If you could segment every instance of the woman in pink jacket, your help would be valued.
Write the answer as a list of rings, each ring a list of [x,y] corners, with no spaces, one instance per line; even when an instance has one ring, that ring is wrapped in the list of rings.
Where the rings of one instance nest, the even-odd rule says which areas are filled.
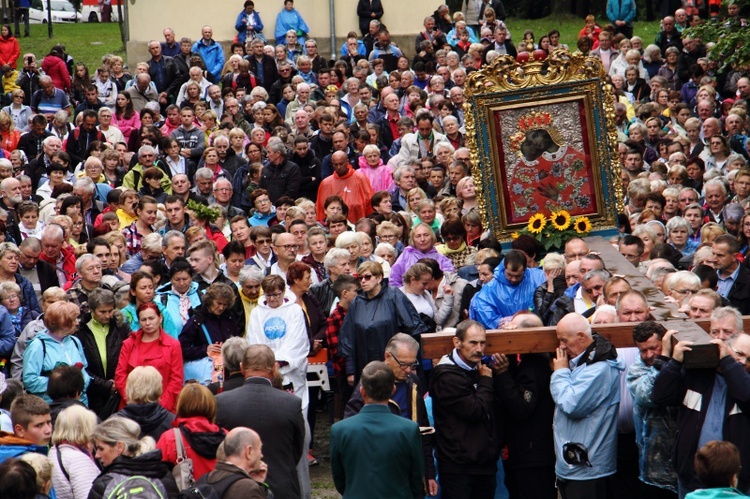
[[[121,91],[116,97],[115,108],[112,121],[112,125],[116,126],[123,134],[126,139],[126,143],[130,139],[131,133],[136,132],[141,128],[140,114],[134,111],[133,104],[130,95]]]
[[[55,87],[63,91],[67,94],[71,89],[71,77],[64,59],[64,52],[60,47],[56,45],[51,50],[49,54],[43,59],[41,67],[45,74],[51,78]]]
[[[362,156],[358,159],[359,165],[359,172],[366,176],[370,182],[373,192],[382,191],[390,191],[394,184],[392,167],[383,163],[381,156],[380,150],[377,145],[369,144],[364,147]]]

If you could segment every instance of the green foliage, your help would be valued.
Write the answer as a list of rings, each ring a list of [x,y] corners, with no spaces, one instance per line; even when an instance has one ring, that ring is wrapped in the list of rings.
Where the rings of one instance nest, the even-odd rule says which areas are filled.
[[[41,63],[41,59],[49,52],[53,45],[60,43],[64,44],[68,53],[73,57],[76,62],[84,62],[93,76],[93,71],[101,65],[101,59],[104,54],[110,53],[124,56],[121,46],[119,31],[117,23],[92,23],[62,24],[54,23],[53,28],[54,35],[52,39],[47,38],[47,25],[37,24],[31,24],[30,38],[19,38],[21,54],[28,52],[35,54]]]
[[[211,209],[203,204],[195,202],[193,199],[189,199],[187,204],[187,208],[192,211],[197,219],[203,221],[207,221],[211,223],[215,222],[221,215],[220,211],[215,209]]]
[[[734,67],[742,67],[750,63],[750,46],[746,43],[748,31],[747,27],[741,25],[740,21],[730,20],[713,20],[699,26],[690,28],[682,33],[683,39],[687,36],[701,39],[703,43],[714,42],[715,46],[708,52],[707,57],[711,60],[717,62],[720,72],[728,71]],[[750,0],[733,0],[733,3],[745,10],[750,5]],[[728,2],[724,1],[721,5],[725,6]]]

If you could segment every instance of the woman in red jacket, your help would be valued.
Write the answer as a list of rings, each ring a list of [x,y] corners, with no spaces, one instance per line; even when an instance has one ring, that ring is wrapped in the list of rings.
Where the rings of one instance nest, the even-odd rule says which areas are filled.
[[[168,335],[162,328],[162,316],[157,305],[152,302],[141,303],[137,310],[139,320],[141,328],[132,334],[123,342],[115,375],[115,385],[122,398],[121,409],[128,402],[125,397],[127,376],[135,367],[149,365],[155,367],[162,376],[163,392],[159,403],[170,412],[174,412],[177,399],[183,384],[183,363],[180,342]]]
[[[193,476],[195,480],[214,469],[216,462],[216,450],[226,435],[226,431],[218,426],[214,422],[217,410],[216,400],[212,393],[204,386],[197,383],[190,383],[184,387],[178,398],[176,418],[172,424],[174,428],[178,428],[186,457],[191,459],[193,464]],[[162,460],[176,465],[178,458],[175,431],[170,430],[163,432],[156,446],[162,451]]]
[[[64,59],[64,50],[56,44],[51,50],[49,54],[42,60],[42,70],[52,79],[54,86],[68,94],[71,89],[71,77]]]
[[[6,24],[0,28],[0,74],[4,75],[8,72],[17,68],[17,61],[20,56],[20,48],[18,40],[12,34],[11,26]]]

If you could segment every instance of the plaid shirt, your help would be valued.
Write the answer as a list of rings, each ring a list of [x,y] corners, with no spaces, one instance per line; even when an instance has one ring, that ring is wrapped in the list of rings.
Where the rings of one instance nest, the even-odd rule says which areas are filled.
[[[126,245],[127,249],[128,257],[131,257],[138,253],[141,249],[143,235],[139,233],[135,221],[130,226],[126,227],[122,232],[126,239]]]
[[[334,377],[337,377],[346,370],[346,362],[344,358],[339,355],[339,332],[343,323],[347,310],[337,304],[335,308],[328,317],[325,335],[330,359],[333,365]]]
[[[82,285],[82,281],[80,279],[76,281],[67,292],[68,301],[79,307],[82,315],[90,313],[88,302],[88,296],[90,292],[85,290]]]

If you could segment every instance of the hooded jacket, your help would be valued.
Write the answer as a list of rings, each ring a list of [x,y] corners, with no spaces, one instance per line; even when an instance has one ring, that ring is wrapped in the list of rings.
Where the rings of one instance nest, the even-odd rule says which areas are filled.
[[[620,374],[625,368],[614,347],[606,338],[594,333],[593,341],[585,351],[570,361],[570,368],[555,370],[551,376],[550,390],[556,409],[553,421],[556,461],[555,471],[556,475],[567,480],[589,480],[610,476],[617,471],[616,449],[617,445],[617,420],[620,398]],[[563,458],[563,447],[568,442],[581,444],[587,451],[589,460],[592,466],[567,464]]]
[[[150,436],[156,441],[160,440],[161,435],[172,428],[172,423],[175,419],[175,415],[167,410],[156,402],[141,404],[128,404],[116,414],[120,416],[126,417],[138,423],[141,428],[141,433],[139,437]]]
[[[82,367],[82,373],[84,380],[84,393],[80,395],[80,400],[84,405],[88,405],[88,398],[86,394],[91,379],[87,371],[88,364],[79,339],[71,335],[66,336],[60,341],[53,339],[46,330],[37,335],[29,343],[24,353],[23,364],[23,379],[24,387],[28,393],[41,397],[50,404],[51,400],[47,395],[47,386],[49,373],[59,364],[71,366],[78,364]]]
[[[119,474],[127,476],[143,476],[151,480],[158,480],[163,484],[169,499],[177,499],[179,491],[166,463],[162,462],[162,452],[157,449],[134,457],[122,455],[116,458],[94,481],[88,499],[103,499],[107,486],[114,479],[113,474]]]
[[[193,461],[193,476],[195,480],[214,469],[216,462],[216,452],[218,447],[223,441],[226,435],[226,431],[215,424],[202,417],[191,417],[187,418],[176,418],[172,424],[172,428],[179,428],[186,456]],[[157,443],[157,449],[161,449],[163,461],[173,464],[177,464],[177,449],[175,439],[175,432],[170,429],[162,434]]]
[[[412,304],[404,293],[382,281],[380,293],[371,298],[362,290],[350,305],[339,333],[340,347],[340,355],[346,359],[346,375],[354,375],[357,380],[363,368],[371,361],[384,359],[385,346],[395,333],[402,332],[416,337],[429,331]]]
[[[534,310],[533,296],[537,287],[547,280],[544,273],[541,269],[533,269],[527,268],[524,273],[524,279],[517,285],[512,285],[505,276],[504,260],[495,270],[493,280],[483,286],[473,299],[469,311],[470,318],[479,322],[488,329],[497,329],[502,318],[511,316],[521,310]]]
[[[361,173],[350,168],[344,176],[340,176],[336,172],[322,181],[319,187],[316,204],[316,210],[318,214],[319,221],[325,220],[325,201],[329,196],[336,195],[340,196],[349,208],[347,217],[350,222],[355,223],[360,219],[368,216],[373,210],[371,203],[371,199],[373,194],[373,190],[368,179]]]
[[[173,291],[171,281],[161,286],[157,291],[157,295],[154,299],[155,302],[159,303],[164,307],[162,312],[171,318],[171,324],[176,327],[168,327],[167,321],[164,321],[165,331],[173,337],[178,338],[183,326],[179,305],[180,303],[180,298],[177,293]],[[192,282],[187,292],[187,296],[190,301],[191,313],[201,305],[201,296],[198,290],[198,283]]]
[[[302,399],[303,410],[307,407],[308,393],[306,385],[307,377],[307,357],[310,351],[310,343],[307,331],[305,316],[302,309],[296,302],[296,297],[288,291],[281,306],[277,308],[270,308],[265,297],[261,297],[258,304],[251,313],[246,338],[250,344],[264,344],[268,346],[274,351],[277,362],[287,362],[278,369],[284,378],[284,384],[291,382],[294,387],[295,394]]]
[[[299,195],[307,198],[313,201],[317,200],[317,195],[322,176],[322,163],[320,159],[316,157],[312,149],[308,149],[306,156],[300,156],[295,153],[290,159],[298,165],[302,176],[302,183]]]
[[[212,39],[207,43],[202,39],[195,42],[192,47],[192,52],[199,54],[203,60],[208,71],[212,77],[212,81],[218,81],[221,75],[221,71],[224,65],[225,61],[223,49],[221,45]]]
[[[379,160],[379,165],[375,167],[371,167],[367,162],[365,156],[360,156],[358,160],[359,172],[363,175],[368,178],[373,192],[382,191],[391,191],[394,185],[393,174],[393,168],[389,165],[383,163],[382,159]]]
[[[28,452],[35,452],[40,454],[46,456],[48,452],[48,447],[46,446],[37,445],[30,441],[16,436],[12,433],[0,431],[0,463],[1,463],[8,459],[20,456]]]
[[[268,227],[268,222],[276,216],[276,210],[273,206],[268,214],[261,214],[257,209],[252,216],[248,218],[248,222],[251,227],[255,227],[260,226]]]

